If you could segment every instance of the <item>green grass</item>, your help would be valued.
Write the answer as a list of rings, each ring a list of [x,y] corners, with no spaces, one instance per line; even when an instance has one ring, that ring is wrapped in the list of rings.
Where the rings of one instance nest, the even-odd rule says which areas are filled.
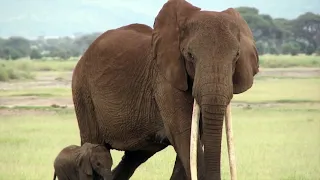
[[[233,101],[238,102],[261,103],[261,102],[268,103],[272,102],[287,103],[297,103],[316,102],[320,102],[320,78],[278,78],[269,77],[265,78],[256,78],[254,86],[246,92],[242,94],[234,95]],[[0,97],[25,96],[50,97],[71,97],[71,87],[69,88],[35,88],[16,90],[0,90]]]
[[[26,96],[30,96],[45,97],[70,97],[71,95],[71,87],[69,88],[32,88],[28,89],[10,90],[0,90],[0,97]]]
[[[66,107],[64,106],[52,105],[50,106],[15,106],[11,107],[5,106],[0,106],[0,110],[26,110],[35,111],[47,112],[51,112],[53,111],[57,113],[73,113],[75,109]]]
[[[268,180],[302,180],[314,180],[320,177],[320,160],[320,133],[319,129],[320,125],[320,111],[314,106],[311,112],[308,107],[290,106],[289,108],[285,107],[279,108],[257,108],[246,110],[239,108],[234,108],[233,113],[234,131],[238,173],[238,179],[255,180],[259,179]],[[13,179],[17,180],[28,179],[38,180],[43,179],[51,179],[53,171],[53,161],[58,152],[65,146],[72,144],[79,144],[79,134],[75,117],[72,111],[64,112],[57,111],[47,112],[36,108],[32,114],[21,112],[20,115],[10,115],[2,116],[0,123],[0,179]],[[151,177],[155,180],[169,179],[174,162],[175,157],[173,149],[169,147],[151,158],[136,171],[132,179],[136,180],[145,179],[145,177]],[[229,179],[229,173],[225,140],[223,136],[222,174],[224,179]],[[114,164],[118,163],[123,153],[118,151],[111,151],[114,159]]]
[[[31,79],[35,78],[34,77],[34,75],[30,70],[26,69],[17,69],[8,64],[1,61],[0,62],[0,81],[20,80]]]
[[[297,180],[303,179],[314,180],[320,177],[320,150],[320,133],[319,129],[320,125],[320,110],[312,107],[311,111],[307,106],[303,109],[293,107],[289,108],[285,107],[279,108],[258,108],[247,110],[234,109],[233,114],[235,143],[236,149],[237,161],[239,168],[239,179],[284,179]],[[227,163],[224,163],[224,167],[227,168]]]
[[[232,109],[238,174],[238,179],[253,180],[315,180],[320,178],[320,110],[320,78],[291,78],[257,77],[254,86],[246,93],[234,96],[233,102],[260,103],[282,103],[274,106],[255,106]],[[53,169],[53,161],[58,152],[64,147],[71,144],[79,144],[79,134],[73,108],[30,106],[20,106],[12,109],[0,106],[0,180],[5,179],[23,180],[28,179],[36,180],[45,179],[52,179]],[[149,179],[159,180],[169,179],[174,164],[175,152],[169,147],[154,156],[136,170],[132,180]],[[63,80],[67,79],[66,71],[70,72],[77,61],[45,61],[41,60],[33,61],[28,60],[0,61],[15,71],[41,73],[45,71],[46,75],[52,75]],[[263,67],[318,67],[319,57],[309,56],[270,56],[266,55],[261,57]],[[27,96],[35,96],[43,98],[52,97],[71,97],[71,88],[30,88],[21,90],[0,90],[0,102],[2,97]],[[229,172],[225,137],[223,137],[222,172],[223,179],[229,179]],[[118,151],[112,151],[114,164],[118,163],[123,153]],[[18,111],[9,115],[5,111]]]
[[[69,60],[50,60],[46,59],[42,60],[18,59],[20,60],[9,60],[11,61],[5,60],[0,60],[0,64],[5,64],[9,67],[11,67],[14,69],[22,70],[37,71],[72,71],[77,62],[77,61],[73,59]]]
[[[281,68],[300,67],[320,67],[320,56],[296,55],[298,56],[284,55],[263,55],[261,56],[260,57],[260,67],[269,68]]]
[[[5,65],[14,69],[22,70],[37,71],[72,71],[80,57],[73,57],[68,60],[51,59],[49,58],[38,60],[23,59],[6,61],[8,60],[0,60],[0,64],[7,64]],[[260,55],[260,67],[267,68],[279,68],[300,67],[320,67],[320,56],[296,55],[298,56],[284,55]]]
[[[289,102],[287,103],[312,102],[320,102],[320,78],[277,78],[264,78],[255,80],[254,84],[251,89],[244,93],[236,95],[234,95],[233,101],[236,102],[279,102],[284,103]]]

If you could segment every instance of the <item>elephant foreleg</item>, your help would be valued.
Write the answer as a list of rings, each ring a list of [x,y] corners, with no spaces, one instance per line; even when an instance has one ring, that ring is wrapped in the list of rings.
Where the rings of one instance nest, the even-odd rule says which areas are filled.
[[[186,180],[188,179],[186,175],[186,173],[182,163],[178,156],[176,156],[175,164],[174,167],[170,180]],[[204,179],[203,174],[204,173],[198,173],[198,180]],[[202,165],[199,164],[202,162],[203,164],[203,161],[199,161],[198,162],[198,167]],[[202,168],[198,168],[198,170],[200,169]]]
[[[185,180],[187,179],[186,174],[186,173],[183,166],[181,161],[180,160],[178,156],[176,156],[175,164],[174,167],[170,180]]]
[[[180,173],[179,167],[181,163],[185,172],[185,176],[190,180],[190,146],[191,124],[193,104],[193,98],[190,92],[185,92],[174,89],[170,84],[162,83],[157,92],[155,97],[160,110],[161,117],[162,117],[167,134],[167,137],[171,144],[174,148],[179,158],[179,162],[176,162],[175,169],[173,173],[173,177],[176,177],[176,172]],[[201,146],[198,140],[198,152],[197,150],[198,158],[198,171],[199,176],[204,175],[204,169],[202,165],[199,164],[203,164],[203,154]],[[201,177],[198,178],[201,179]]]
[[[145,162],[156,153],[160,151],[166,147],[157,148],[159,149],[155,149],[152,151],[141,151],[143,150],[137,151],[125,151],[124,156],[123,156],[121,161],[120,162],[112,171],[113,180],[129,180],[129,179],[140,165]],[[148,177],[145,179],[149,179]]]

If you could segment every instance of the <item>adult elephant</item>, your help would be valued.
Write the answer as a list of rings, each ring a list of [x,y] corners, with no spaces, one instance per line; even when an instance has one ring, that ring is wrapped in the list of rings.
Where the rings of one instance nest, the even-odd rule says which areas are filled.
[[[108,148],[126,151],[123,158],[113,172],[114,179],[129,179],[137,167],[156,153],[169,145],[173,146],[177,154],[172,179],[190,179],[190,132],[193,102],[194,98],[199,104],[201,111],[201,141],[204,145],[204,152],[198,142],[198,169],[199,179],[221,179],[220,167],[222,130],[224,114],[228,105],[234,94],[242,93],[252,87],[254,76],[259,70],[258,56],[252,34],[247,24],[237,11],[231,8],[221,12],[204,11],[183,0],[170,0],[163,5],[155,20],[154,28],[141,24],[132,24],[105,32],[92,43],[79,61],[74,70],[72,82],[72,94],[81,137],[81,143],[104,143]]]

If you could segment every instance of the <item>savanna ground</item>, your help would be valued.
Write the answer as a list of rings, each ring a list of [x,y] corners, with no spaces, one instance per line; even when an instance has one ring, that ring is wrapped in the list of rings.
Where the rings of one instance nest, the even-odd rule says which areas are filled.
[[[260,63],[263,68],[256,78],[254,86],[244,94],[234,96],[232,103],[232,109],[238,176],[239,180],[320,180],[320,57],[298,56],[294,57],[284,56],[263,56]],[[51,179],[53,175],[53,161],[58,152],[64,147],[71,144],[79,144],[79,133],[73,109],[70,86],[72,71],[76,61],[38,61],[20,60],[11,62],[0,61],[0,81],[0,106],[0,179],[29,180]],[[169,179],[174,164],[175,154],[173,148],[169,147],[154,156],[138,168],[132,178],[138,180],[143,179],[158,180]],[[222,164],[223,179],[229,179],[229,172],[225,136],[223,137]],[[118,151],[112,151],[114,164],[118,163],[123,153]]]

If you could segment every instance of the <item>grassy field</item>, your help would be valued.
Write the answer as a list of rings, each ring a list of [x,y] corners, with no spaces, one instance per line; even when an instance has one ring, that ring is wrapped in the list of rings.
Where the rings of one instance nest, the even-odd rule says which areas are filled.
[[[234,105],[232,110],[238,175],[238,180],[320,180],[320,76],[305,77],[273,76],[271,72],[268,76],[258,76],[252,89],[243,94],[235,95],[233,101]],[[71,144],[79,144],[79,134],[73,108],[57,108],[42,105],[44,99],[50,102],[61,99],[72,104],[70,84],[70,72],[77,61],[71,60],[66,62],[54,61],[35,61],[25,66],[20,64],[31,62],[27,60],[6,62],[0,61],[0,67],[10,68],[20,72],[27,72],[33,75],[34,79],[27,82],[23,79],[17,79],[11,82],[0,82],[0,180],[4,179],[23,180],[33,180],[52,179],[53,173],[53,161],[58,152],[64,147]],[[133,180],[147,179],[158,180],[169,179],[174,164],[175,154],[173,148],[169,147],[151,158],[136,171],[132,178]],[[280,56],[282,62],[299,62],[293,66],[298,68],[301,64],[299,58],[307,59],[303,67],[320,67],[320,62],[319,58],[299,56],[293,57]],[[222,172],[223,179],[229,179],[229,172],[225,137],[223,137]],[[261,58],[265,67],[271,66],[278,67],[279,57],[268,55]],[[124,152],[112,151],[113,159],[116,166]],[[9,108],[1,105],[5,101],[13,106],[16,101],[20,101],[20,106]],[[35,102],[36,106],[23,106],[24,102]],[[313,66],[309,66],[312,62],[318,62]],[[289,68],[293,64],[284,67]]]
[[[6,97],[22,96],[28,96],[47,97],[58,97],[56,96],[63,97],[70,97],[71,95],[71,89],[70,87],[68,88],[38,88],[32,89],[34,88],[27,89],[9,90],[0,90],[0,97]]]
[[[0,81],[18,80],[27,79],[34,79],[35,75],[35,72],[40,71],[72,71],[74,67],[77,62],[78,58],[73,58],[69,60],[31,60],[27,59],[15,60],[6,61],[8,60],[0,60]]]
[[[257,78],[253,87],[245,93],[234,96],[233,102],[259,103],[291,103],[316,102],[320,102],[320,77],[308,78],[274,78],[270,77],[266,78],[265,77],[261,78]],[[16,90],[0,90],[0,97],[30,96],[34,96],[46,98],[47,97],[71,97],[71,89],[68,85],[67,87],[41,88],[18,89]]]
[[[319,106],[301,108],[301,106],[292,106],[288,108],[284,106],[280,108],[257,108],[251,109],[233,108],[237,163],[239,179],[254,180],[315,180],[320,177],[320,133],[319,129],[320,125],[319,116],[320,118]],[[26,113],[20,110],[19,114],[2,116],[0,123],[0,179],[6,179],[8,178],[18,180],[30,179],[34,180],[41,179],[50,179],[53,171],[52,164],[55,157],[61,148],[70,144],[79,144],[78,129],[73,111],[46,111],[36,110]],[[174,161],[174,152],[171,147],[154,156],[137,170],[132,179],[156,179],[158,180],[169,179]],[[223,175],[224,179],[229,179],[225,139],[223,139]],[[115,164],[119,162],[122,152],[114,151],[112,153]]]
[[[233,100],[239,102],[262,102],[266,103],[271,102],[287,103],[294,102],[320,102],[320,77],[318,78],[260,78],[256,80],[254,86],[245,93],[237,95],[235,95]]]
[[[79,57],[74,57],[67,60],[52,59],[46,58],[48,59],[34,60],[27,59],[11,60],[10,61],[4,60],[0,60],[0,81],[7,81],[13,79],[13,80],[18,79],[33,79],[35,75],[30,72],[39,71],[72,71]],[[304,67],[320,67],[320,56],[310,55],[309,56],[305,55],[299,55],[295,56],[287,55],[261,55],[259,62],[261,67],[266,68],[281,68]]]
[[[260,56],[260,65],[261,67],[270,68],[280,68],[299,67],[320,67],[320,56],[314,56],[302,55],[303,54],[295,56],[287,55],[264,55]]]

